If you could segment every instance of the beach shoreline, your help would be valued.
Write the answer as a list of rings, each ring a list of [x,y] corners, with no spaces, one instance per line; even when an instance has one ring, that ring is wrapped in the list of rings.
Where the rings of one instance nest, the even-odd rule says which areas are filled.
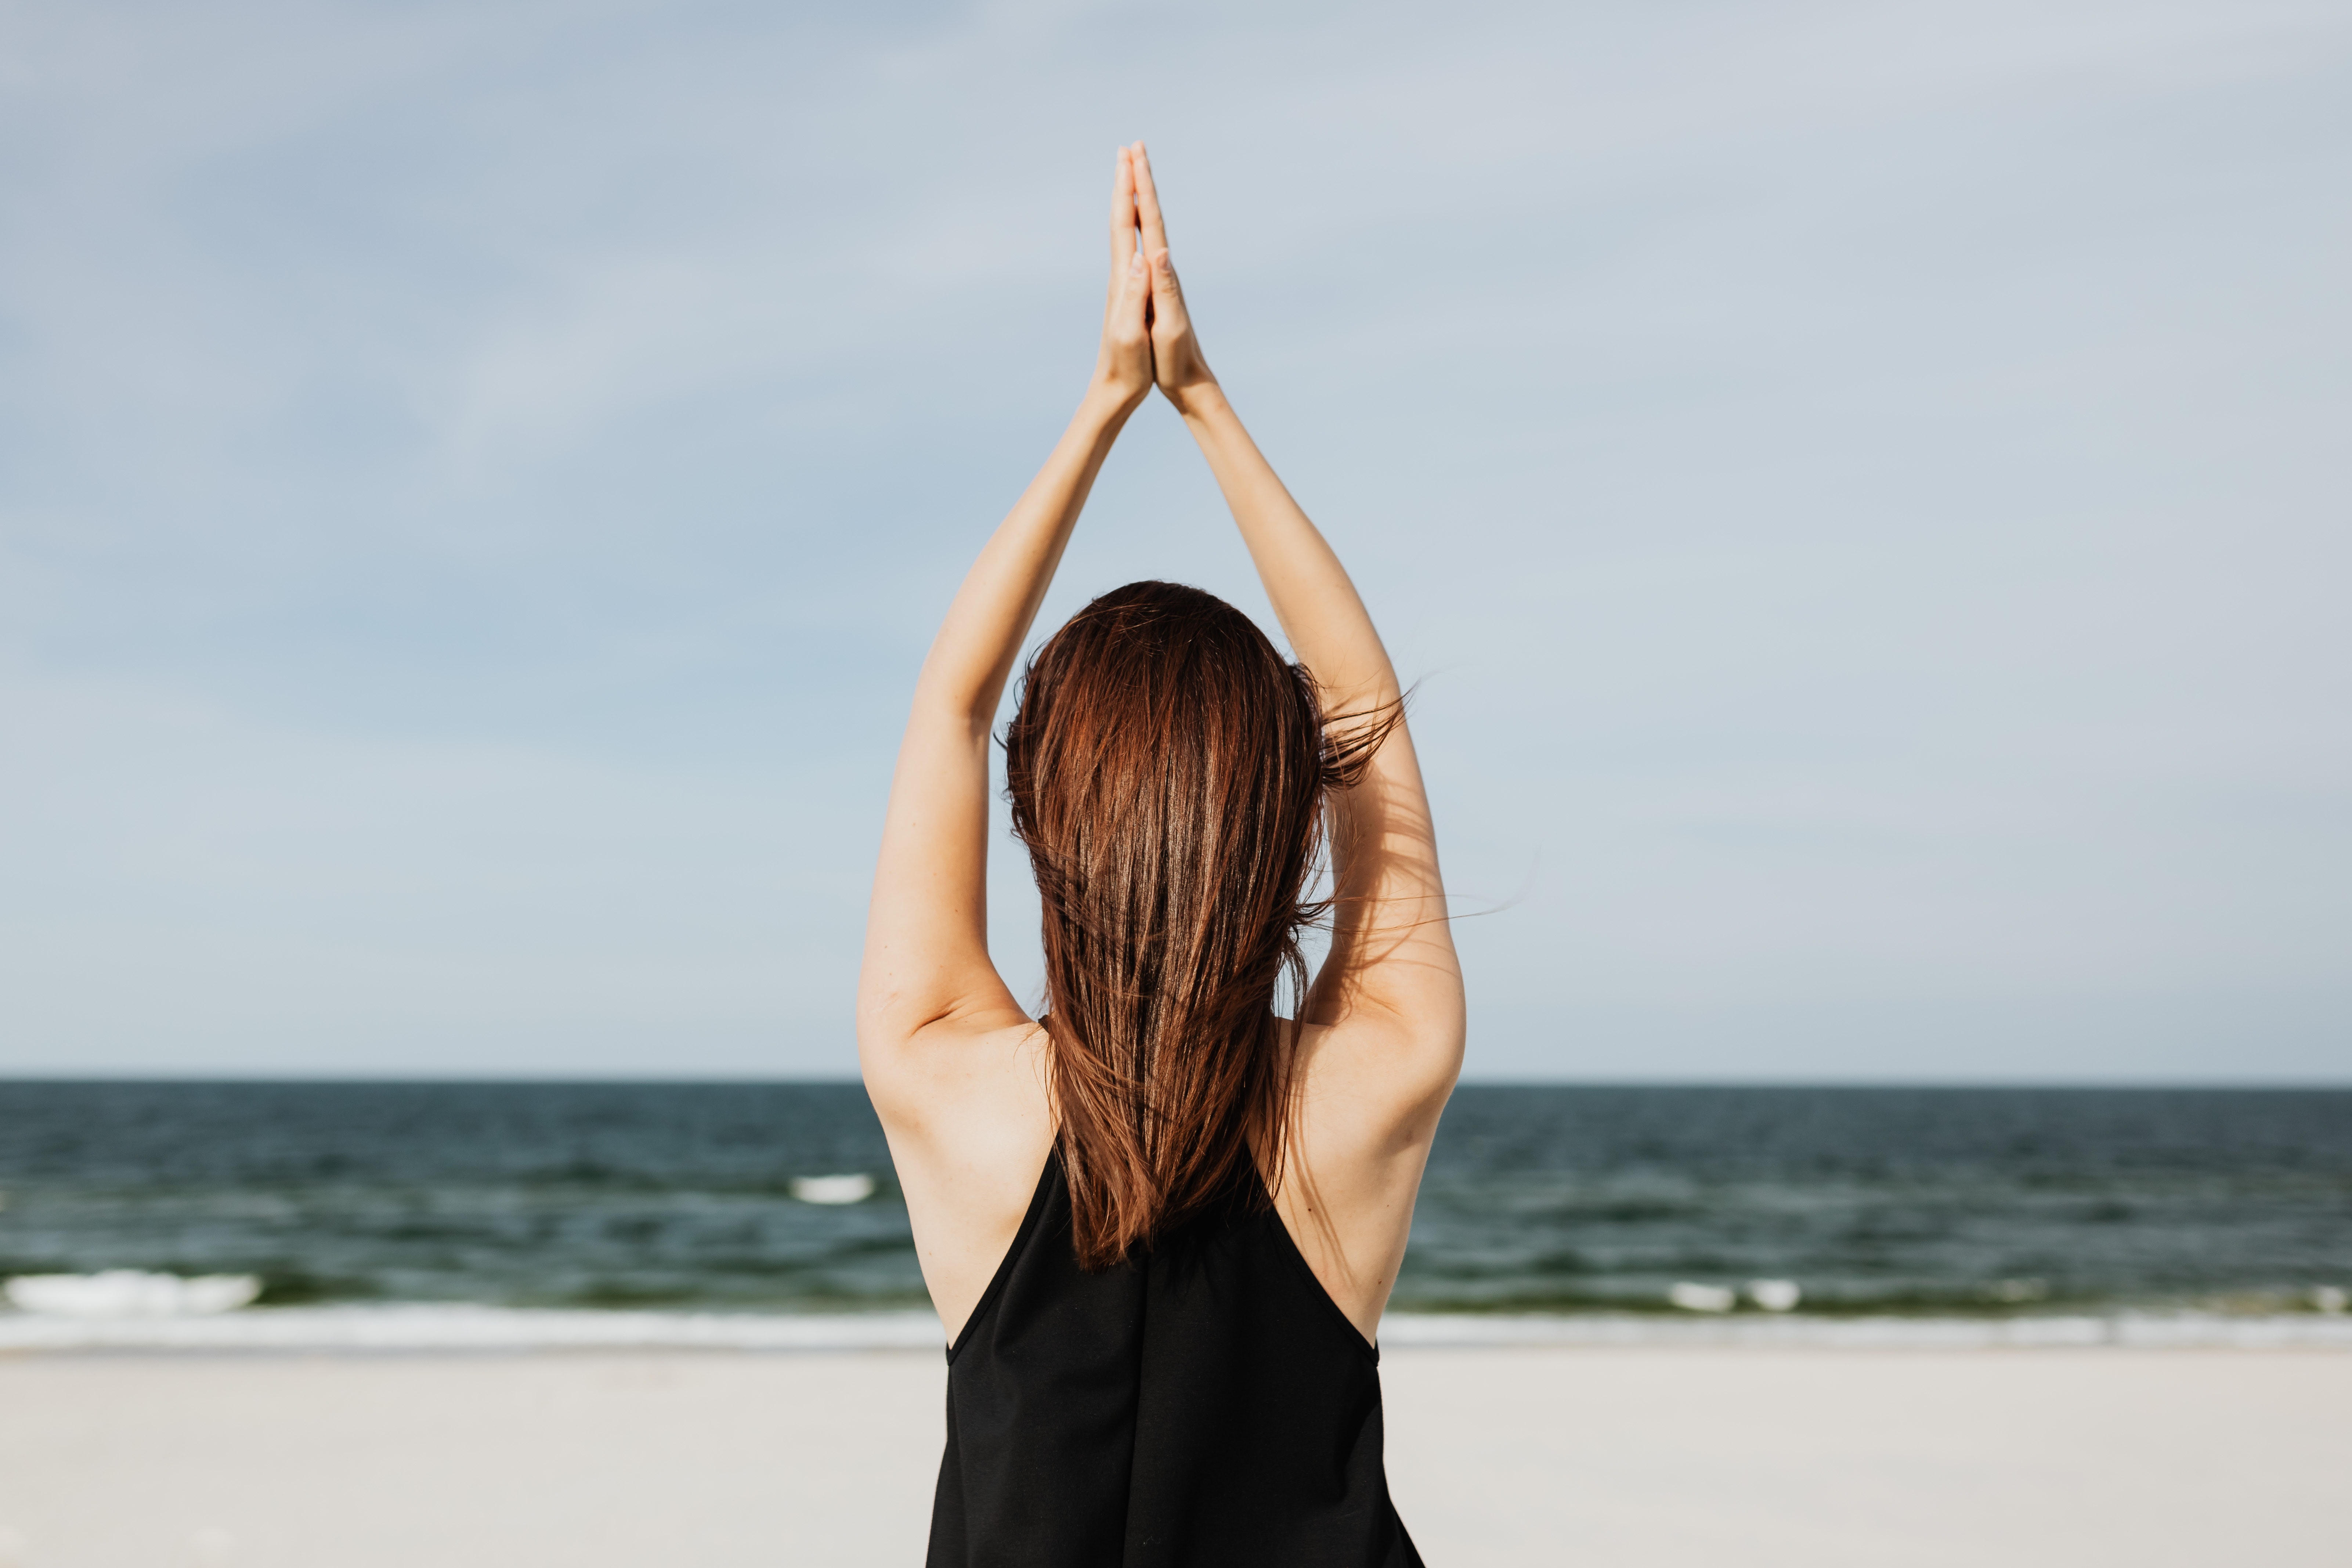
[[[1638,1346],[1395,1346],[1382,1355],[1391,1479],[1402,1511],[1430,1563],[1474,1568],[1560,1563],[1676,1568],[1734,1556],[1762,1564],[2205,1563],[2251,1556],[2323,1562],[2340,1542],[2336,1486],[2351,1463],[2352,1354],[2316,1349],[1845,1348],[1652,1344]],[[704,1568],[792,1562],[857,1565],[919,1562],[940,1437],[944,1365],[938,1351],[573,1351],[367,1353],[72,1351],[0,1354],[0,1533],[15,1568],[455,1568],[541,1562],[582,1568],[690,1561]]]
[[[263,1309],[204,1315],[68,1317],[0,1310],[0,1353],[122,1351],[310,1353],[538,1352],[835,1352],[942,1350],[945,1338],[929,1310],[802,1313],[521,1309],[460,1303],[407,1303],[370,1306]],[[1738,1346],[1762,1349],[2293,1349],[2352,1351],[2352,1313],[2236,1313],[2184,1310],[1961,1316],[1870,1314],[1389,1313],[1379,1339],[1384,1348]]]

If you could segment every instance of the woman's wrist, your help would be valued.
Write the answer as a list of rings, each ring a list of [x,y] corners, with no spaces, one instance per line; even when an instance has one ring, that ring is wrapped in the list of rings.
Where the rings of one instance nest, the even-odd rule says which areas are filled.
[[[1124,388],[1099,375],[1090,380],[1076,417],[1078,423],[1115,434],[1150,393],[1149,384],[1139,391]]]
[[[1220,384],[1213,377],[1205,377],[1173,391],[1163,390],[1163,395],[1188,423],[1232,411]]]

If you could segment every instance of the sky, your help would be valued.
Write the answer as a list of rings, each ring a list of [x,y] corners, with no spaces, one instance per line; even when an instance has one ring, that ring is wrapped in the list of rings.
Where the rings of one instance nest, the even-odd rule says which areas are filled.
[[[1243,416],[1355,574],[1414,698],[1471,996],[1470,1077],[1497,1079],[2352,1083],[2352,16],[2341,3],[1232,5],[270,4],[19,0],[0,8],[0,1074],[846,1076],[865,889],[911,679],[961,573],[1074,410],[1093,360],[1112,149],[1148,139],[1203,345]],[[1037,628],[1137,576],[1196,582],[1272,620],[1181,424],[1155,401],[1114,453]],[[1036,994],[1035,906],[1015,844],[995,841],[991,941],[1017,993]]]

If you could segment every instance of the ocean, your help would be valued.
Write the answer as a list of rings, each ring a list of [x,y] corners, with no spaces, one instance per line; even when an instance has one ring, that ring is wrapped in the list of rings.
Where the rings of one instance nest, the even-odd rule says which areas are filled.
[[[0,1343],[368,1342],[915,1342],[936,1338],[883,1139],[863,1091],[854,1084],[0,1082]],[[2352,1090],[1498,1087],[1459,1089],[1441,1127],[1391,1312],[1402,1337],[1638,1337],[1699,1332],[1829,1336],[2113,1337],[2117,1324],[2352,1335]]]

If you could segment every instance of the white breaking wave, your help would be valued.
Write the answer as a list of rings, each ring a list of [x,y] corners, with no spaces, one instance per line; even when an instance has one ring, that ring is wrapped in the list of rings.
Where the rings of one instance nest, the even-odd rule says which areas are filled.
[[[802,1203],[829,1205],[856,1204],[871,1196],[877,1186],[872,1176],[861,1173],[796,1177],[788,1184],[792,1195]]]
[[[89,1274],[27,1275],[9,1279],[0,1291],[11,1304],[28,1313],[78,1320],[148,1320],[213,1316],[248,1306],[259,1297],[262,1281],[251,1275],[183,1277],[167,1273],[119,1269]]]
[[[513,1309],[454,1304],[263,1309],[207,1316],[72,1318],[27,1312],[0,1312],[0,1351],[141,1350],[332,1352],[730,1350],[754,1352],[904,1351],[940,1353],[945,1341],[937,1317],[927,1311],[845,1314],[719,1313]],[[2352,1318],[2315,1314],[2242,1316],[2200,1313],[1963,1319],[1893,1317],[1828,1319],[1778,1315],[1639,1316],[1635,1315],[1526,1316],[1396,1313],[1383,1320],[1381,1348],[1407,1352],[1426,1348],[1727,1346],[1934,1350],[1979,1348],[2303,1348],[2352,1351]]]
[[[2200,1312],[1990,1318],[1879,1317],[1817,1318],[1775,1313],[1771,1316],[1662,1317],[1607,1314],[1570,1316],[1438,1314],[1392,1314],[1382,1321],[1381,1344],[1386,1348],[1499,1346],[1736,1346],[1879,1349],[2049,1348],[2308,1348],[2352,1350],[2352,1318],[2294,1314],[2248,1316]]]
[[[929,1311],[861,1314],[756,1314],[511,1309],[458,1304],[268,1309],[205,1318],[130,1320],[0,1314],[0,1351],[99,1349],[302,1351],[433,1351],[705,1349],[764,1351],[944,1348],[940,1320]]]
[[[1666,1292],[1666,1299],[1670,1304],[1684,1310],[1706,1313],[1727,1313],[1737,1305],[1737,1293],[1729,1289],[1685,1281],[1673,1284]]]

